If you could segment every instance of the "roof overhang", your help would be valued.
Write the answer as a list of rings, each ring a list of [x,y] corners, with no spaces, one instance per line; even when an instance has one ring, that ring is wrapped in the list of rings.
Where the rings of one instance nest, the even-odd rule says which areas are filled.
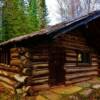
[[[35,39],[41,37],[47,38],[48,40],[48,38],[53,39],[57,37],[58,37],[58,36],[73,30],[76,28],[80,27],[81,26],[85,26],[89,24],[91,27],[90,23],[93,22],[97,21],[96,23],[98,22],[99,25],[100,21],[100,11],[97,11],[93,12],[89,14],[78,19],[76,19],[68,23],[69,22],[65,22],[58,24],[46,29],[42,29],[41,31],[25,35],[10,39],[10,40],[0,43],[0,47],[8,45],[13,45],[17,43],[20,43],[25,41],[29,41],[31,39]],[[99,19],[99,23],[98,21]],[[99,30],[99,28],[97,29]],[[89,30],[91,30],[90,28]],[[98,33],[100,34],[99,32]]]

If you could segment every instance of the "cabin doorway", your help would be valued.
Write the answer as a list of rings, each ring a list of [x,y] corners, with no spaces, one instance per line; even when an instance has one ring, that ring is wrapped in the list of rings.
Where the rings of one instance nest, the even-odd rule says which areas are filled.
[[[65,59],[65,55],[64,48],[58,47],[54,47],[53,49],[52,47],[52,51],[50,48],[49,55],[49,62],[50,76],[50,85],[57,85],[64,84],[65,80],[65,74],[64,67]]]

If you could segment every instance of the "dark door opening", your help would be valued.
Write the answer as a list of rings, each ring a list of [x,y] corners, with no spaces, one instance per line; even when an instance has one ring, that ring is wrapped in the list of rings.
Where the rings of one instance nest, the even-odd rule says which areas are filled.
[[[64,67],[65,59],[65,55],[64,48],[58,47],[54,47],[56,48],[51,48],[53,49],[49,51],[49,62],[50,76],[50,85],[52,85],[63,84],[65,81],[65,74]]]

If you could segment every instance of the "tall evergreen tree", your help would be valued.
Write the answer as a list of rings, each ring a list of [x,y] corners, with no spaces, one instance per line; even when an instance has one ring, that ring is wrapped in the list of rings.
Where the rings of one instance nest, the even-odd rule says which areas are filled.
[[[39,30],[39,29],[44,27],[46,23],[46,21],[44,21],[45,15],[44,11],[45,12],[46,11],[45,8],[45,0],[42,0],[43,1],[42,2],[38,2],[38,0],[9,0],[5,0],[3,10],[3,29],[5,34],[5,38],[6,40],[12,37],[13,37],[29,33],[33,31],[35,31]],[[40,1],[42,1],[40,0],[39,0]]]

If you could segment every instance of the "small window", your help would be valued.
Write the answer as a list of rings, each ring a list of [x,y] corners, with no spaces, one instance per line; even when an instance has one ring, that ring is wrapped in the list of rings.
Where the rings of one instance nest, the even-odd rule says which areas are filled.
[[[78,52],[77,56],[77,60],[79,64],[90,64],[90,57],[89,53]]]

